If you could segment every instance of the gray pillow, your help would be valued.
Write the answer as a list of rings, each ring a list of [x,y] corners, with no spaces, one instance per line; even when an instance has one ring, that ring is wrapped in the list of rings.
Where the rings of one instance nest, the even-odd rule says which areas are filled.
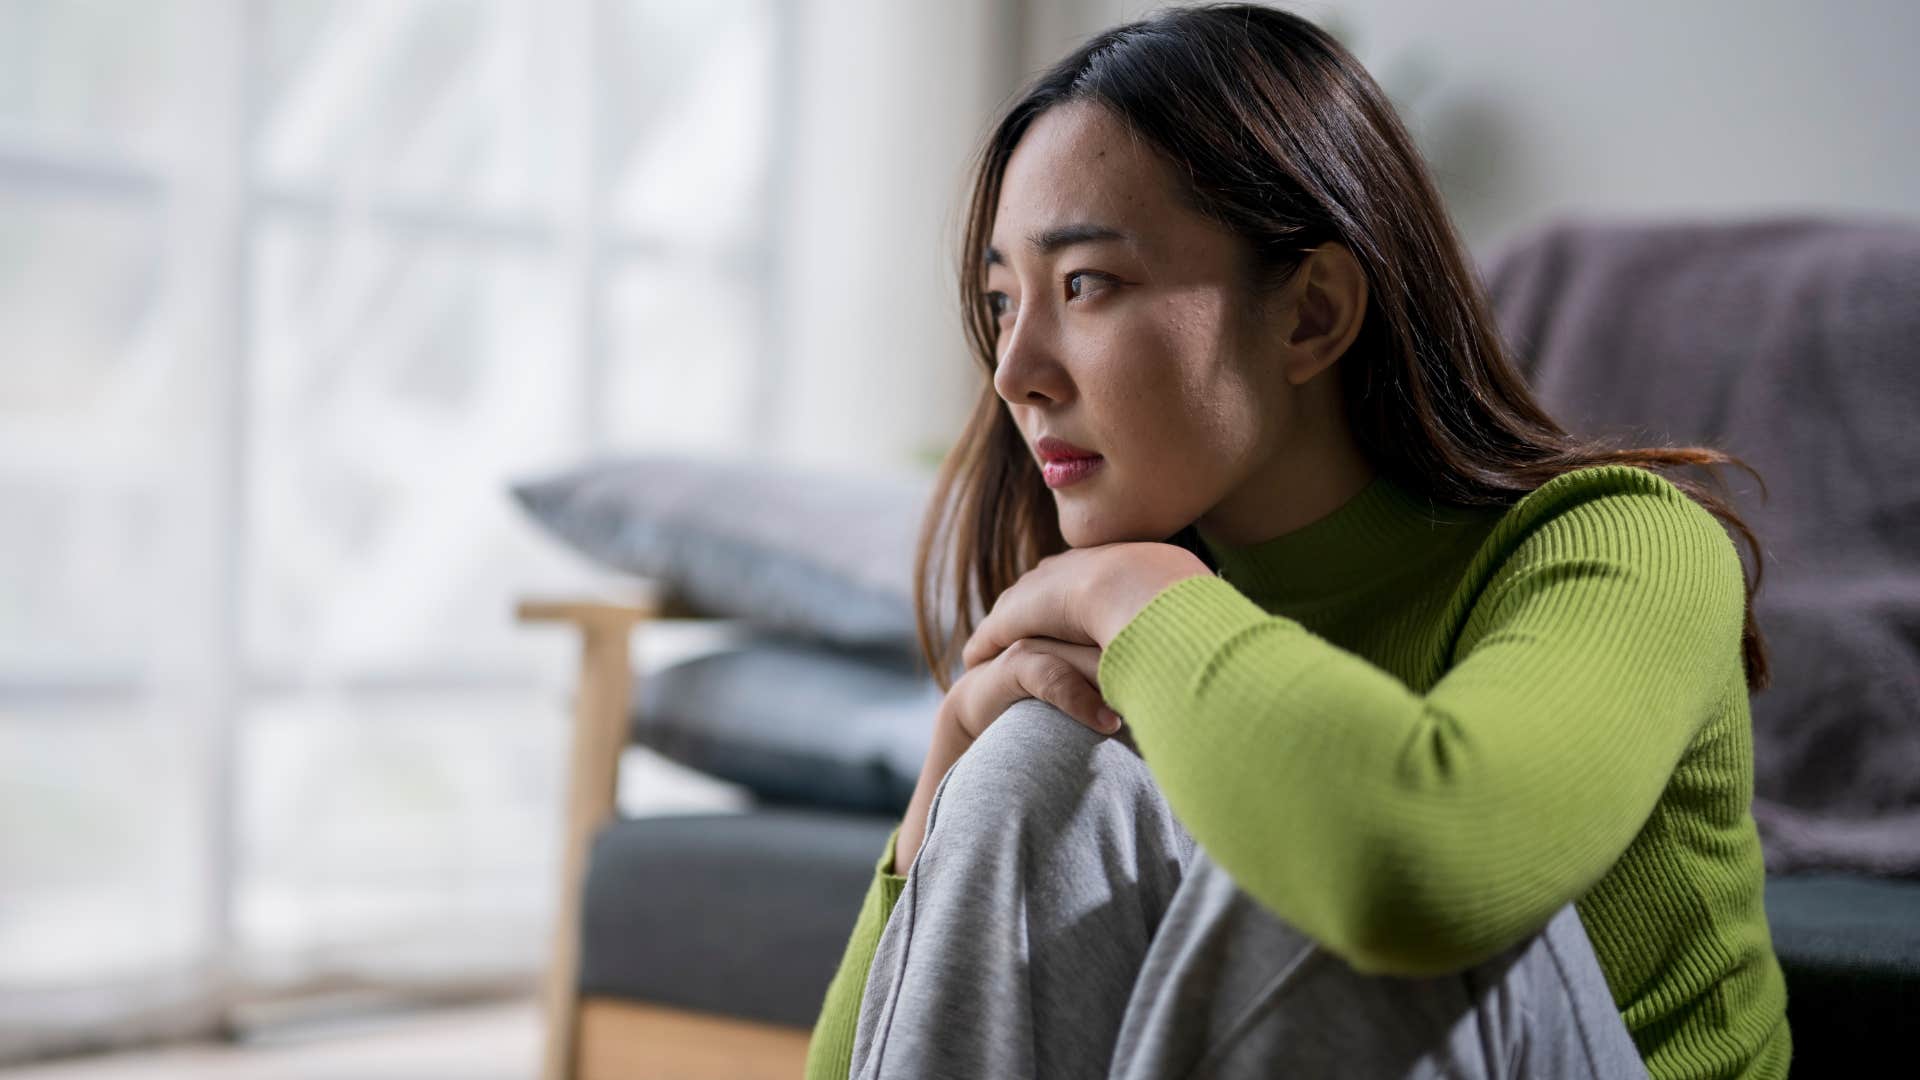
[[[637,679],[632,720],[634,740],[690,768],[746,786],[762,800],[892,814],[905,811],[931,742],[932,726],[943,695],[922,667],[891,649],[857,650],[759,633],[732,647],[676,663]]]
[[[803,469],[775,464],[660,453],[604,459],[512,485],[512,494],[535,521],[588,558],[610,569],[658,580],[704,615],[745,620],[759,627],[854,647],[884,647],[917,656],[910,576],[921,517],[930,494],[932,473],[916,471],[862,474]]]

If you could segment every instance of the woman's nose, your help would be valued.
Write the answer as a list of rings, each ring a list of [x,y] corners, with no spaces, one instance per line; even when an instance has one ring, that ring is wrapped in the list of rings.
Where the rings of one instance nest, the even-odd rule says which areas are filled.
[[[1016,322],[1004,338],[993,380],[997,394],[1010,404],[1059,404],[1070,396],[1071,384],[1066,370],[1037,331],[1038,324]]]

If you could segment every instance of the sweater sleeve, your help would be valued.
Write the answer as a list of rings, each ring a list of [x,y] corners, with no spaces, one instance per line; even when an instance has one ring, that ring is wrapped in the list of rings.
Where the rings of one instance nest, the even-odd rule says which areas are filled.
[[[893,874],[899,829],[898,825],[889,836],[870,883],[839,966],[830,983],[808,1046],[805,1080],[846,1080],[850,1073],[856,1027],[867,979],[883,930],[905,884],[906,876]]]
[[[1524,532],[1476,596],[1446,672],[1424,695],[1374,664],[1259,606],[1217,576],[1187,578],[1160,591],[1107,643],[1097,674],[1104,695],[1124,717],[1171,807],[1210,856],[1253,898],[1367,974],[1436,975],[1469,967],[1526,938],[1610,869],[1644,825],[1690,741],[1732,684],[1745,691],[1737,669],[1745,601],[1743,572],[1730,538],[1713,517],[1678,489],[1664,486],[1579,500]]]

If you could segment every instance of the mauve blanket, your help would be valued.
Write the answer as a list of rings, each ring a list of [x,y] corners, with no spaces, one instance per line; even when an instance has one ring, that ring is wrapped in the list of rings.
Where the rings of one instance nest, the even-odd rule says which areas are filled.
[[[1842,870],[1920,878],[1920,222],[1785,217],[1713,222],[1632,223],[1561,220],[1508,243],[1484,261],[1485,277],[1504,333],[1546,407],[1574,433],[1618,436],[1633,445],[1711,445],[1740,456],[1760,472],[1769,498],[1761,503],[1746,472],[1726,468],[1739,510],[1766,550],[1764,581],[1754,605],[1772,662],[1773,685],[1752,697],[1756,769],[1754,806],[1769,871]]]

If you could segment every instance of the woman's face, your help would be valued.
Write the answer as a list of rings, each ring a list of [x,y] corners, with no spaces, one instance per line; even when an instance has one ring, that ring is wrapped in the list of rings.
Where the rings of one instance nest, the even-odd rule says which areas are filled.
[[[1016,146],[1005,171],[986,260],[987,301],[999,320],[995,384],[1036,461],[1043,461],[1042,437],[1060,439],[1102,456],[1096,468],[1067,484],[1050,481],[1064,538],[1074,548],[1124,540],[1162,540],[1208,514],[1272,471],[1305,407],[1320,408],[1325,395],[1307,396],[1285,376],[1292,353],[1281,344],[1292,325],[1283,303],[1265,304],[1250,290],[1242,241],[1179,200],[1168,164],[1102,107],[1084,102],[1054,107],[1038,117]]]

